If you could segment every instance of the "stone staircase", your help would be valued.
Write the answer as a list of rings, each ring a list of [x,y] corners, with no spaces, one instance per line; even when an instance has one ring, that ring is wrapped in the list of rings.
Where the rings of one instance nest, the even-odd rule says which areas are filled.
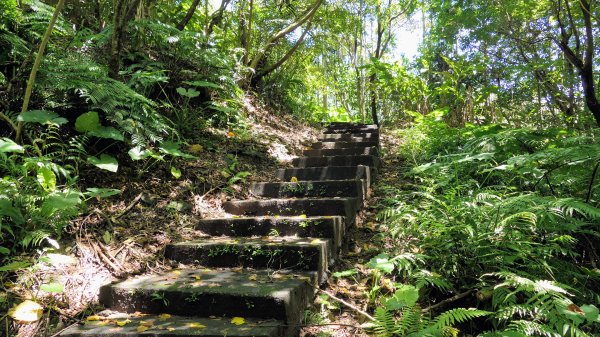
[[[294,168],[280,169],[276,172],[277,182],[253,183],[249,190],[255,199],[224,202],[223,208],[234,217],[198,220],[196,228],[211,237],[168,245],[165,250],[165,257],[185,264],[198,264],[203,268],[173,270],[160,274],[139,276],[101,287],[99,301],[108,309],[100,315],[88,318],[85,324],[71,327],[63,332],[61,336],[134,336],[138,335],[201,336],[296,336],[304,311],[312,301],[317,287],[326,280],[328,271],[341,250],[347,228],[354,225],[356,217],[379,166],[379,131],[375,125],[335,123],[326,127],[322,137],[293,162]]]

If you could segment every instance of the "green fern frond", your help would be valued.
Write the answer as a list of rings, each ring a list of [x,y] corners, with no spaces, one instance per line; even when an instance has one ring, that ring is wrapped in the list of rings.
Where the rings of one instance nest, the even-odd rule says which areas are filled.
[[[480,310],[475,309],[455,308],[447,311],[437,316],[434,322],[434,327],[439,330],[441,330],[446,327],[451,327],[458,323],[462,323],[475,318],[480,317],[487,316],[491,314],[491,312]]]

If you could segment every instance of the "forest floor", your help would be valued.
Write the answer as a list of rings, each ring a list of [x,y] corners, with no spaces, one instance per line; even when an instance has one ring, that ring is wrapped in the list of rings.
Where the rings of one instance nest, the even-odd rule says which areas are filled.
[[[222,201],[247,198],[249,182],[273,180],[276,168],[291,166],[291,160],[314,141],[321,130],[299,122],[290,116],[279,115],[252,97],[247,97],[244,102],[247,126],[237,129],[208,129],[197,134],[186,150],[199,159],[178,159],[171,163],[151,162],[141,169],[138,165],[121,165],[118,174],[105,173],[97,170],[82,171],[80,176],[83,189],[87,187],[113,188],[122,191],[119,195],[88,201],[88,213],[74,220],[68,232],[58,244],[60,249],[45,249],[32,258],[33,266],[25,269],[4,286],[9,301],[18,298],[32,298],[52,309],[38,323],[18,326],[19,336],[49,336],[70,324],[98,311],[97,296],[101,286],[113,280],[125,278],[130,275],[156,272],[175,267],[163,258],[162,253],[166,244],[201,237],[201,233],[194,230],[195,220],[223,215]],[[54,282],[64,284],[64,290],[58,294],[39,290],[40,285]],[[181,171],[181,176],[175,180],[170,169],[173,165]],[[126,157],[119,161],[125,163]]]

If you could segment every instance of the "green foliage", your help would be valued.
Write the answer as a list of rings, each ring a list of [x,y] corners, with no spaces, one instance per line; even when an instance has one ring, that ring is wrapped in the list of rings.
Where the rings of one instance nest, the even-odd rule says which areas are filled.
[[[600,237],[596,225],[600,220],[599,193],[595,167],[600,159],[596,132],[575,133],[561,129],[538,131],[530,129],[505,129],[499,126],[480,127],[470,126],[463,129],[447,128],[442,115],[417,116],[414,128],[398,132],[405,144],[398,149],[398,155],[410,160],[412,165],[403,175],[407,181],[401,189],[388,187],[387,209],[379,215],[394,242],[402,242],[401,252],[418,251],[431,271],[441,276],[455,292],[478,289],[479,307],[493,312],[494,330],[486,335],[590,336],[598,330],[576,303],[595,303],[597,296],[593,284],[599,281],[597,273],[592,272],[589,259],[595,259],[593,243]],[[432,284],[421,282],[419,286],[427,290]],[[375,268],[384,264],[380,254]],[[494,289],[490,299],[486,294],[488,288]],[[594,309],[586,305],[592,319]],[[381,270],[390,274],[391,268]],[[414,269],[410,277],[414,283]]]

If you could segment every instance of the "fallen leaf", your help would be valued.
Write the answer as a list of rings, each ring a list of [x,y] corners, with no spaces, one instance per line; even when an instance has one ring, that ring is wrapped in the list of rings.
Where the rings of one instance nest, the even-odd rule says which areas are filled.
[[[167,327],[168,332],[169,331],[173,331],[177,329],[176,328],[172,327]]]
[[[232,324],[237,325],[241,325],[245,323],[245,319],[241,317],[233,317],[231,321]]]
[[[152,320],[149,320],[145,321],[140,321],[139,325],[143,326],[152,327],[154,325],[154,321]]]
[[[251,275],[250,275],[248,279],[252,281],[256,281],[257,279],[257,274],[253,274]]]
[[[115,321],[115,324],[120,327],[124,326],[129,323],[131,323],[131,320],[127,319],[120,321]]]
[[[158,315],[158,318],[162,320],[168,319],[172,317],[170,316],[172,315],[165,313]]]
[[[234,137],[235,137],[236,134],[235,133],[230,131],[230,132],[227,133],[227,137],[231,138]]]
[[[98,321],[102,319],[103,318],[97,315],[91,315],[86,318],[87,321]]]
[[[15,306],[9,310],[8,315],[17,321],[29,323],[34,322],[40,319],[42,315],[43,311],[43,307],[39,304],[30,300],[26,300]]]
[[[136,330],[139,332],[143,332],[150,329],[151,327],[144,325],[139,325]]]
[[[321,240],[319,239],[314,239],[309,243],[314,244],[322,243],[321,242]]]
[[[298,181],[298,178],[296,176],[292,176],[290,180],[290,182],[295,183],[299,182]]]
[[[193,323],[189,323],[186,325],[190,328],[197,328],[199,329],[206,328],[206,326],[202,324],[195,322],[191,322]]]
[[[307,218],[307,215],[306,214],[302,214],[297,217],[301,218]]]

